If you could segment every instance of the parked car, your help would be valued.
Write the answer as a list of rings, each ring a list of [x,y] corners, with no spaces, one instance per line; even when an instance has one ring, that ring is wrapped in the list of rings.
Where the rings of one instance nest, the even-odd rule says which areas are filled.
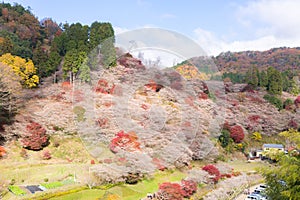
[[[266,189],[268,186],[265,184],[261,184],[257,187],[264,188]]]
[[[260,195],[252,193],[253,194],[248,195],[245,199],[246,200],[262,200]]]
[[[261,194],[261,192],[265,190],[265,188],[259,187],[258,187],[254,190],[254,194]]]

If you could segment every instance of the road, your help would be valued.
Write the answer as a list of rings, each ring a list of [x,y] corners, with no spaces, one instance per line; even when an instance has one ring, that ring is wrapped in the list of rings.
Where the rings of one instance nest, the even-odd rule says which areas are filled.
[[[236,196],[235,200],[246,200],[244,199],[248,196],[246,195],[242,193],[243,194],[240,194],[237,198]],[[251,187],[250,188],[250,193],[252,193],[256,187],[257,187],[261,184],[256,184],[258,185],[255,185]]]

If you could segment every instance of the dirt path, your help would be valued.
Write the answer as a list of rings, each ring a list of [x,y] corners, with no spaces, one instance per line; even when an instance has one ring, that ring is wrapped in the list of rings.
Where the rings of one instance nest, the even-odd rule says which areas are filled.
[[[236,196],[235,200],[246,200],[244,199],[248,196],[243,193],[241,194],[237,197]],[[257,187],[261,184],[256,184],[258,185],[251,186],[250,189],[250,193],[252,193],[256,187]]]

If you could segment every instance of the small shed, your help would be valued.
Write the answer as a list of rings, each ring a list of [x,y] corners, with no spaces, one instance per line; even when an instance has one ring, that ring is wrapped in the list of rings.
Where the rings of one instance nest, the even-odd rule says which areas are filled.
[[[269,150],[273,151],[275,150],[280,151],[284,151],[284,146],[281,144],[263,144],[263,151],[266,152],[271,151]]]

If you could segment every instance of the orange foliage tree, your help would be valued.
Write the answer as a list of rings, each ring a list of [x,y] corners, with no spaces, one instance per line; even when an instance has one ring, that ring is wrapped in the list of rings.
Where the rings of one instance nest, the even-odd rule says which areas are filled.
[[[124,131],[121,131],[117,133],[115,138],[112,139],[110,144],[110,148],[112,152],[117,153],[119,149],[121,149],[130,152],[139,151],[140,149],[140,143],[136,140],[138,140],[138,138],[134,132],[125,133]]]

